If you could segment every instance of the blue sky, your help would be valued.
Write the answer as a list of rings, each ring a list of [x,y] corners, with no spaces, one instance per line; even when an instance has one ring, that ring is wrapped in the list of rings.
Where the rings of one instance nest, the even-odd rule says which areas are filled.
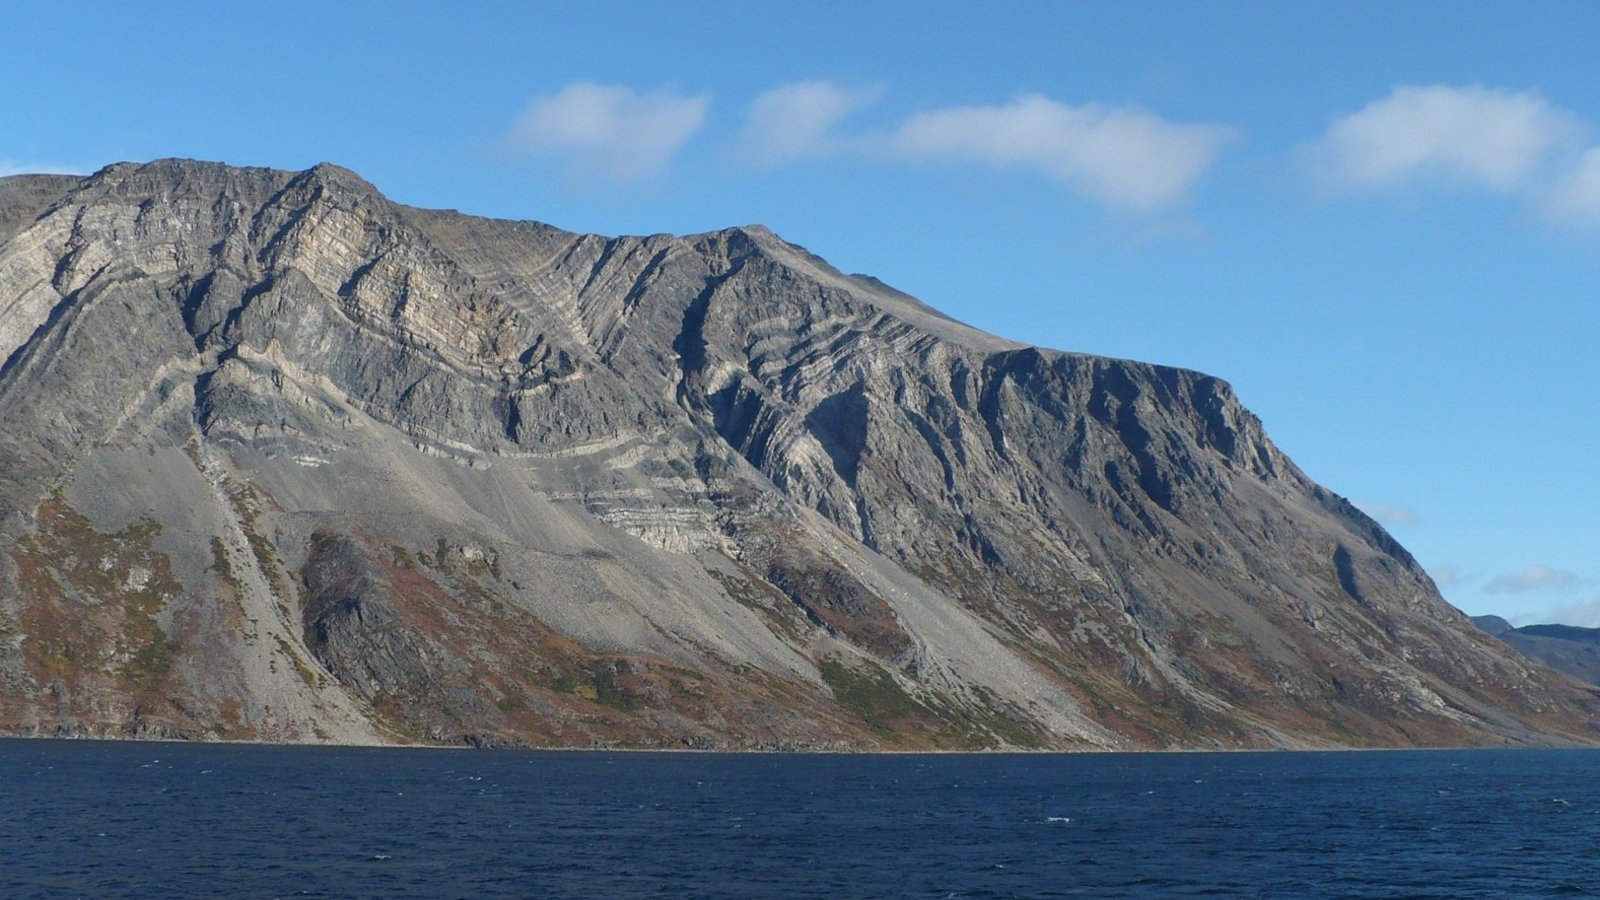
[[[0,172],[95,169],[114,160],[183,156],[294,169],[327,160],[356,169],[397,201],[607,233],[691,232],[759,221],[850,271],[868,272],[984,329],[1032,343],[1197,368],[1229,379],[1278,443],[1315,478],[1373,512],[1434,574],[1445,596],[1468,612],[1600,626],[1600,354],[1600,5],[1589,3],[761,3],[367,4],[325,2],[223,6],[193,3],[37,4],[9,12],[0,65]]]

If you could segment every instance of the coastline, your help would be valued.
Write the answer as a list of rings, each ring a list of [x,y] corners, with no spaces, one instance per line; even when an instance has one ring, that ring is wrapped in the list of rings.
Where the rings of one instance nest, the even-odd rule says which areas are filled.
[[[54,742],[80,744],[132,745],[137,744],[209,747],[452,751],[472,753],[525,753],[646,754],[680,756],[755,756],[930,757],[961,756],[984,757],[1038,757],[1242,755],[1297,755],[1363,753],[1420,753],[1462,751],[1496,752],[1501,751],[1600,750],[1600,744],[1589,745],[1572,743],[1479,745],[1278,747],[1227,748],[1186,747],[1182,748],[1078,749],[993,748],[965,750],[931,749],[761,748],[652,747],[626,746],[475,746],[468,744],[398,744],[224,740],[195,740],[167,737],[126,737],[0,734],[0,742]]]

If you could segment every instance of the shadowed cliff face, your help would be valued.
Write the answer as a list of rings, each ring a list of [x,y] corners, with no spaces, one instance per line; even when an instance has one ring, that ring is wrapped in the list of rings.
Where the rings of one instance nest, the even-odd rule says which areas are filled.
[[[113,166],[89,178],[0,178],[0,727],[10,732],[332,741],[735,747],[1227,747],[1541,743],[1595,740],[1590,692],[1522,661],[1443,602],[1415,562],[1376,524],[1299,472],[1221,380],[1195,372],[1021,346],[968,328],[869,278],[845,275],[757,226],[703,235],[608,238],[393,205],[353,174],[329,165],[298,173],[169,161]]]

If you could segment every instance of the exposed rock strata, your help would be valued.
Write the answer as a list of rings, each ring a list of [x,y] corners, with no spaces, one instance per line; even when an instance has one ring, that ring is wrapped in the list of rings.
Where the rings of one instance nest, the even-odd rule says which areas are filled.
[[[1442,601],[1421,568],[1374,522],[1301,474],[1220,379],[1189,371],[1022,346],[970,329],[871,279],[847,275],[757,226],[700,235],[609,238],[394,205],[352,173],[327,165],[298,173],[168,161],[112,166],[88,178],[0,178],[0,726],[9,732],[264,739],[728,747],[1229,747],[1592,742],[1596,706],[1588,691],[1521,660]]]

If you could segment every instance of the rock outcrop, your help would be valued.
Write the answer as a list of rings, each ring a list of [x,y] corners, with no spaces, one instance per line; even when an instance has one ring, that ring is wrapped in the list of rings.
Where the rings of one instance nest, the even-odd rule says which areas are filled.
[[[725,747],[956,748],[1286,747],[1593,742],[1596,704],[1588,690],[1522,660],[1445,603],[1415,561],[1374,522],[1295,468],[1221,379],[1190,371],[1023,346],[970,329],[867,277],[846,275],[758,226],[700,235],[610,238],[394,205],[353,173],[326,164],[298,173],[167,161],[110,166],[90,178],[0,178],[0,730],[29,733],[313,741]]]

